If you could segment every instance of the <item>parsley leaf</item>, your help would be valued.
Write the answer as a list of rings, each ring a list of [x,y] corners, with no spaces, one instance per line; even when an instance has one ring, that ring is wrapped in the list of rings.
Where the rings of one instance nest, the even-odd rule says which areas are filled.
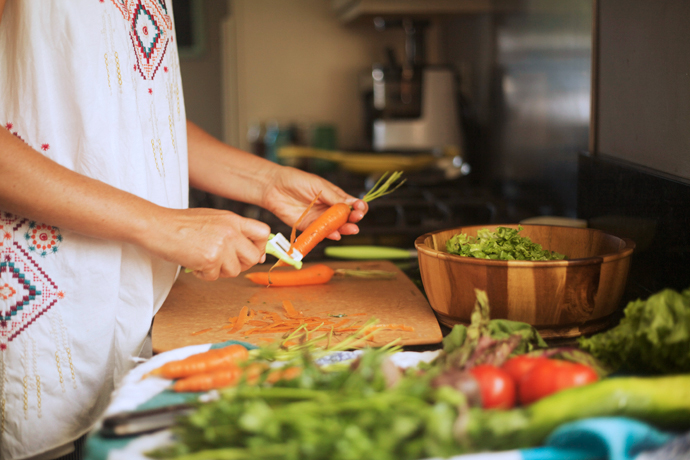
[[[516,229],[505,227],[499,227],[493,232],[488,229],[480,229],[475,238],[464,233],[458,234],[450,238],[446,243],[446,248],[449,253],[467,257],[498,260],[524,260],[529,261],[562,260],[567,257],[563,254],[543,249],[541,245],[533,242],[527,237],[521,237],[518,233],[524,229],[521,225]]]

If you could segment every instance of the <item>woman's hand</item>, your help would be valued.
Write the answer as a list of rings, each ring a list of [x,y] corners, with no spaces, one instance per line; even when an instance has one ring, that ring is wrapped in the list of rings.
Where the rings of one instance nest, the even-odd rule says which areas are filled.
[[[293,168],[284,167],[277,170],[265,190],[262,202],[263,207],[273,213],[284,222],[292,227],[320,191],[319,198],[301,223],[298,228],[302,230],[331,206],[343,202],[349,204],[352,209],[348,222],[337,231],[327,237],[338,241],[342,235],[350,235],[358,233],[359,229],[356,223],[360,221],[368,211],[368,204],[348,194],[330,182],[316,175]]]
[[[265,247],[270,231],[269,226],[261,222],[243,217],[228,211],[207,208],[175,209],[161,208],[161,215],[156,217],[157,225],[153,226],[148,235],[140,240],[140,244],[155,255],[172,262],[177,263],[193,271],[196,276],[205,280],[215,280],[220,277],[235,277],[241,272],[265,260]]]

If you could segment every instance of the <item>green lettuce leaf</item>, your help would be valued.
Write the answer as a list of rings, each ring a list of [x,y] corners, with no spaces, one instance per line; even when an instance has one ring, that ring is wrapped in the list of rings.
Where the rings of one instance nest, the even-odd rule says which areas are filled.
[[[579,339],[580,347],[595,356],[613,369],[646,374],[665,374],[681,372],[690,372],[690,288],[680,293],[672,289],[665,289],[651,296],[647,299],[629,302],[624,311],[624,317],[618,326],[588,338]]]
[[[526,353],[536,349],[548,347],[546,343],[534,327],[526,323],[502,319],[490,319],[490,311],[488,297],[485,291],[475,289],[476,299],[475,308],[471,317],[471,323],[468,327],[461,324],[455,325],[451,331],[443,340],[443,358],[446,362],[446,367],[461,368],[470,367],[483,363],[489,363],[500,366],[510,355]]]

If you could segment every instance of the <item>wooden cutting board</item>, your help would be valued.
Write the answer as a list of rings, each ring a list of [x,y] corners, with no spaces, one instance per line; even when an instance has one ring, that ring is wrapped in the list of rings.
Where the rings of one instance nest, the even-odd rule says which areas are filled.
[[[322,285],[294,287],[267,287],[254,284],[243,276],[209,282],[200,280],[191,274],[181,273],[165,302],[153,320],[152,338],[154,354],[190,345],[238,340],[260,345],[282,338],[285,333],[263,334],[247,334],[252,328],[245,325],[239,332],[229,333],[229,318],[236,317],[244,305],[256,312],[255,321],[273,312],[286,317],[282,301],[289,300],[297,311],[308,317],[319,316],[336,323],[350,317],[356,325],[375,317],[381,324],[402,324],[413,327],[415,331],[378,331],[369,345],[380,346],[400,337],[402,346],[441,343],[442,335],[439,324],[426,298],[413,282],[390,261],[330,261],[325,263],[333,268],[392,271],[396,274],[394,279],[333,278],[329,283]],[[249,271],[267,271],[271,265],[263,264],[253,268]],[[334,343],[347,334],[333,337]]]

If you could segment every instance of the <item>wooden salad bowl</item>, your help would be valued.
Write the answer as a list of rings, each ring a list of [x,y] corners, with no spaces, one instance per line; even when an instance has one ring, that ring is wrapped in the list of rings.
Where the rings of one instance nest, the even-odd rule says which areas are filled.
[[[570,338],[604,329],[615,319],[621,304],[635,242],[626,238],[619,238],[596,229],[523,224],[519,235],[541,245],[545,249],[565,254],[567,260],[537,261],[507,261],[479,259],[450,254],[446,251],[446,241],[458,233],[476,236],[478,230],[487,228],[492,231],[500,226],[518,229],[518,225],[487,225],[454,228],[425,234],[416,239],[415,246],[417,250],[422,280],[428,299],[440,322],[448,326],[469,323],[476,299],[475,289],[486,290],[489,300],[491,317],[526,322],[536,327],[544,338]]]

